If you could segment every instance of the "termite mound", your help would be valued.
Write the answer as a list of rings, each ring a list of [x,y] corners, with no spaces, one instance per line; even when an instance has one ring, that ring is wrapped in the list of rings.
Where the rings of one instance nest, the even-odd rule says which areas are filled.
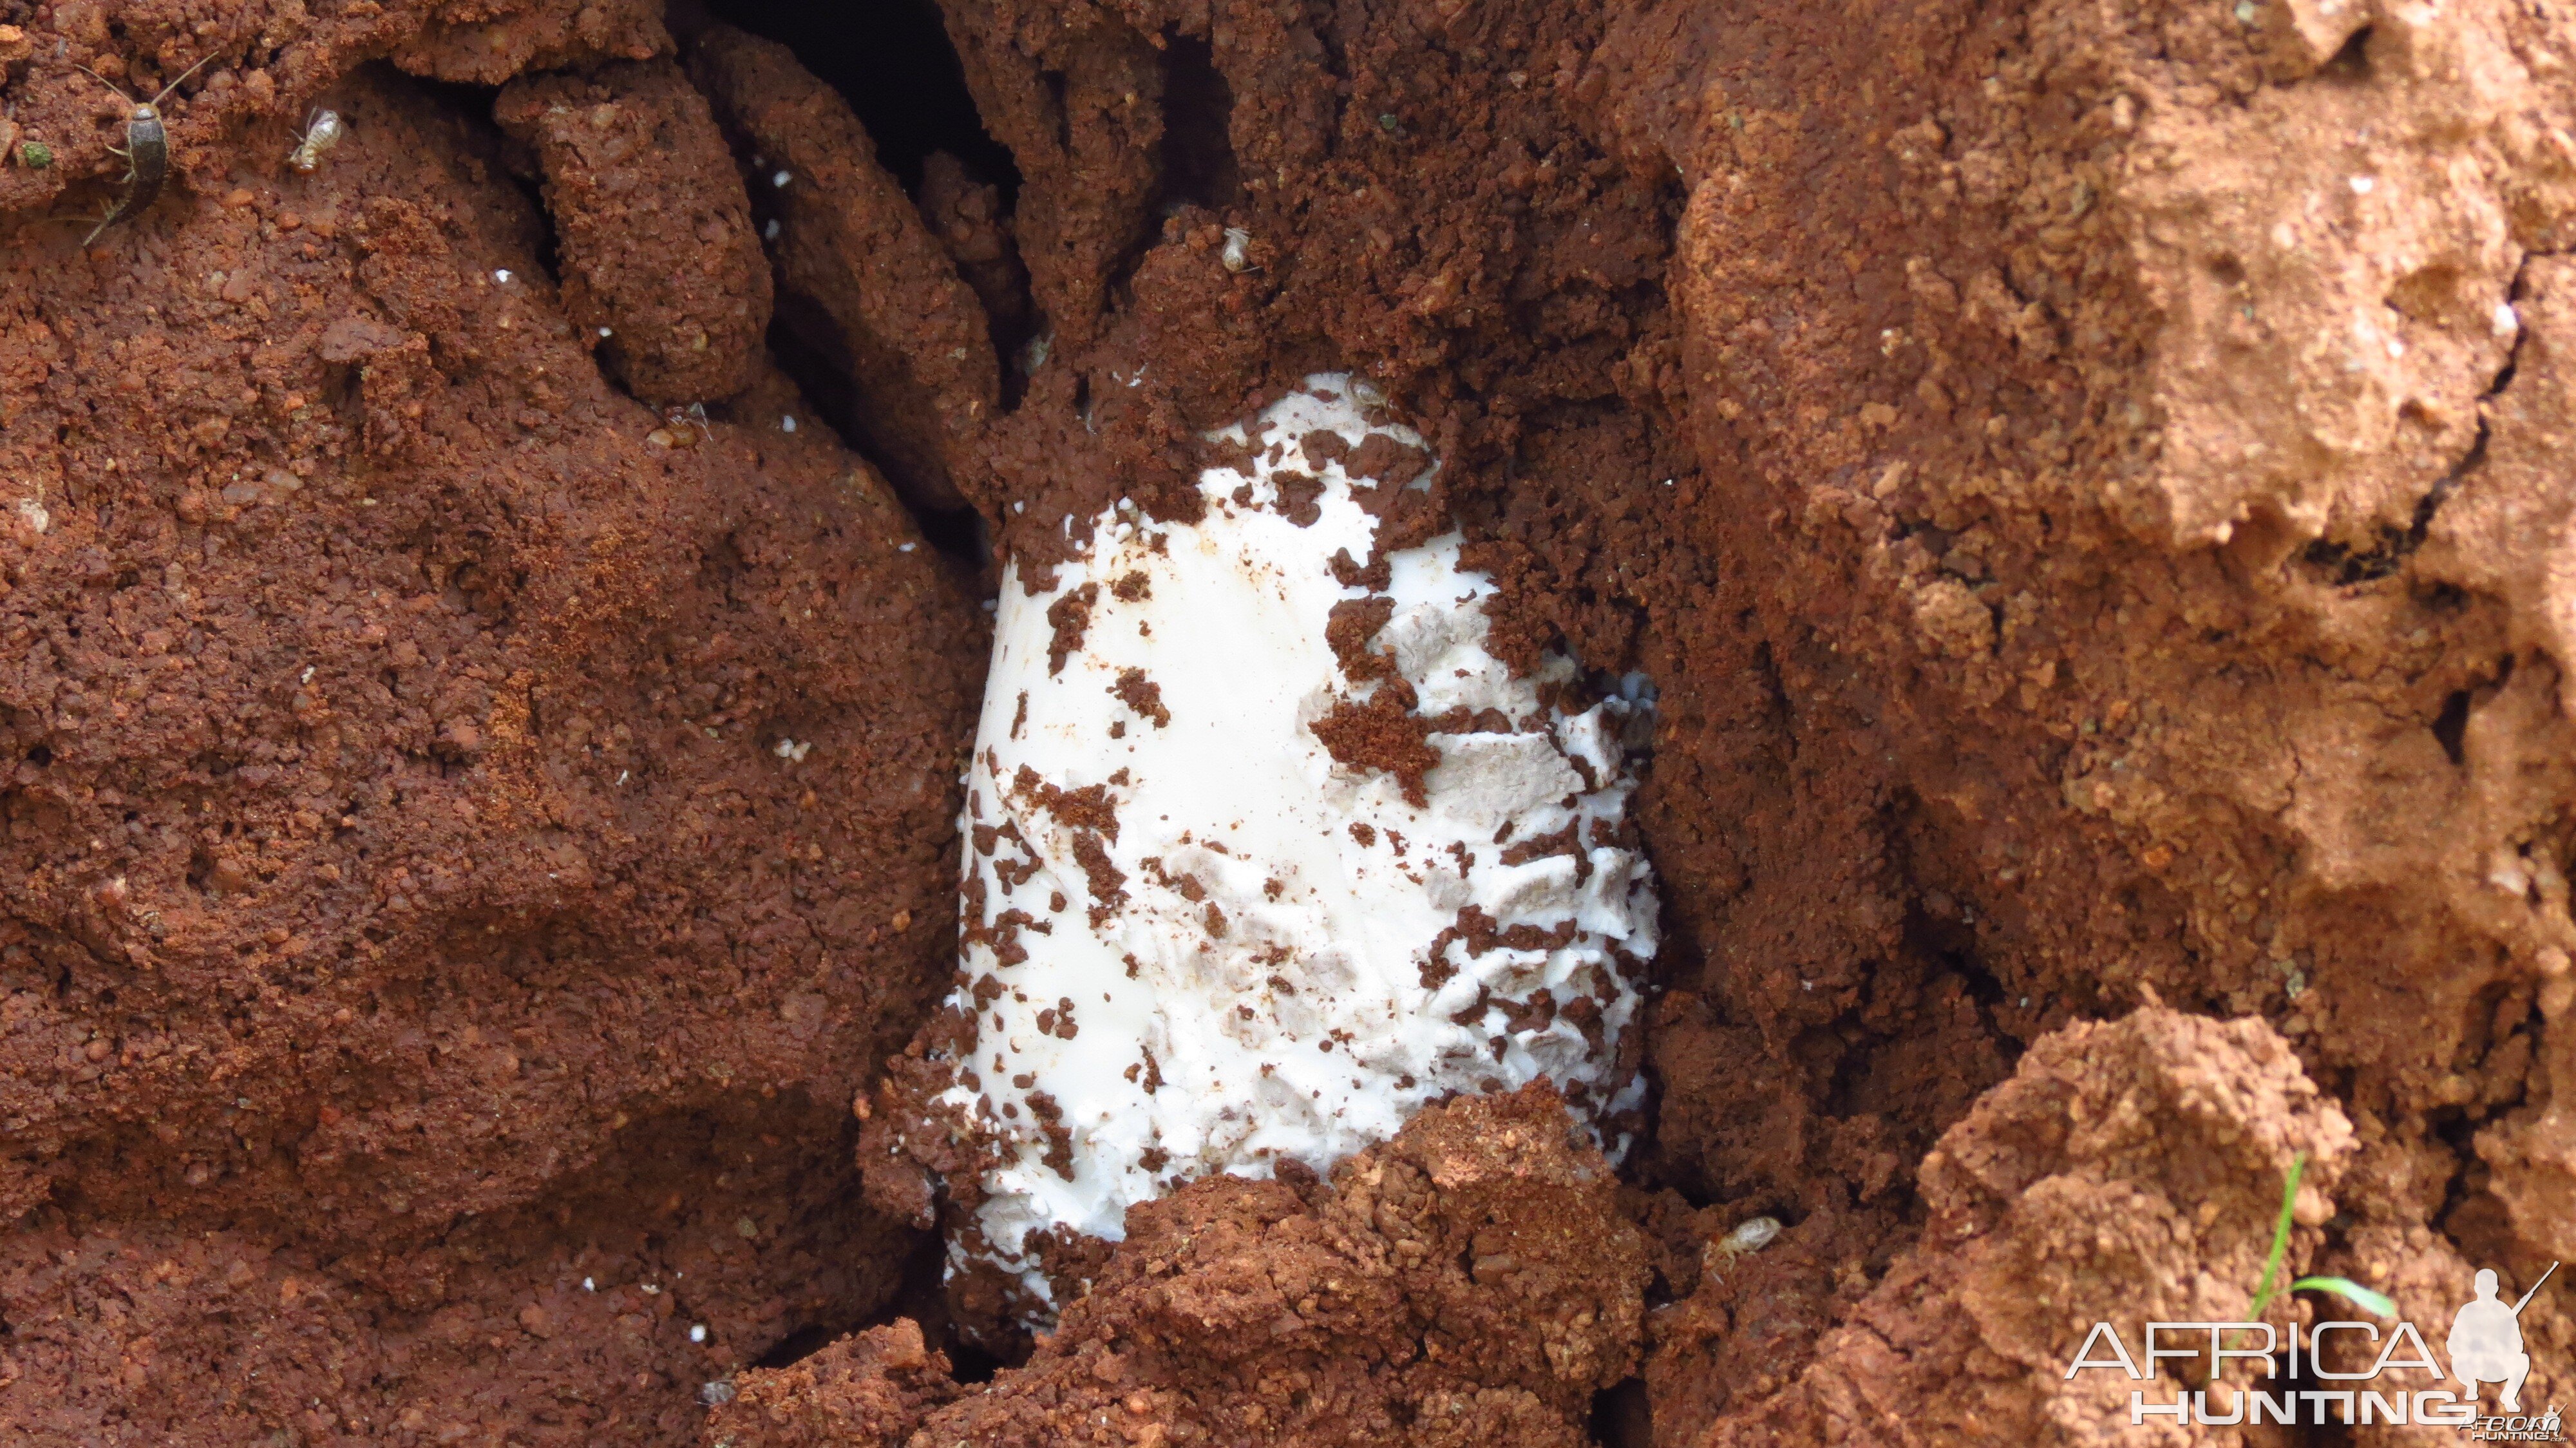
[[[2031,1082],[2141,1007],[2265,1028],[2356,1139],[2300,1263],[2449,1305],[2479,1265],[2525,1280],[2566,1254],[2569,799],[2557,545],[2569,176],[2564,19],[2508,5],[2160,8],[1526,3],[865,7],[894,86],[845,77],[807,11],[583,4],[29,8],[0,27],[9,262],[0,295],[0,1101],[8,1426],[43,1444],[139,1425],[229,1446],[292,1433],[685,1444],[745,1365],[914,1318],[889,1402],[909,1412],[950,1340],[915,1237],[859,1204],[851,1107],[949,984],[956,778],[992,542],[1032,567],[1117,496],[1182,511],[1195,438],[1327,367],[1358,366],[1438,453],[1504,648],[1653,676],[1663,698],[1637,814],[1668,904],[1649,1042],[1654,1130],[1623,1186],[1668,1334],[1589,1407],[1516,1419],[1529,1441],[1726,1442],[1826,1418],[1895,1292],[1920,1286],[1919,1325],[2036,1289],[1974,1244],[2060,1245],[2027,1187],[1951,1176],[1989,1126],[2027,1124]],[[610,274],[766,276],[790,314],[705,328],[721,377],[666,422],[565,303],[588,214],[492,116],[497,90],[608,86],[619,65],[678,75],[707,105],[688,227],[642,235]],[[116,194],[125,117],[75,65],[153,83],[217,56],[164,104],[172,174],[155,204],[100,234],[43,218]],[[718,22],[784,43],[794,93],[725,88],[696,51]],[[2156,1079],[2235,1079],[2248,1044],[2189,1025]],[[1443,1353],[1485,1349],[1497,1291],[1468,1271]],[[1323,1214],[1295,1183],[1250,1261],[1266,1273]],[[810,210],[770,149],[791,141],[846,171]],[[287,164],[316,106],[349,129],[311,173]],[[2554,1285],[2530,1307],[2542,1365],[2568,1360]],[[1785,1228],[1710,1274],[1709,1247],[1753,1215]],[[2235,1236],[2209,1242],[2212,1292],[2246,1293]],[[1996,1391],[2051,1394],[2036,1337]],[[320,1342],[365,1369],[326,1379],[284,1345]],[[1945,1385],[1919,1382],[1890,1411],[1943,1411]],[[2098,1159],[2031,1150],[2065,1178]]]

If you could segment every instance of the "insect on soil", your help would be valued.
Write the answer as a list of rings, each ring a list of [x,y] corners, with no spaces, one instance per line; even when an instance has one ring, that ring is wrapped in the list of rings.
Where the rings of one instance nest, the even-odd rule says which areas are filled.
[[[208,54],[171,80],[148,102],[135,101],[124,90],[86,66],[76,66],[129,102],[124,148],[110,148],[130,161],[123,192],[81,243],[85,248],[112,225],[144,210],[155,200],[166,180],[169,167],[167,134],[158,105],[180,84],[214,58]]]
[[[288,163],[292,169],[301,174],[309,174],[318,168],[326,154],[346,136],[346,125],[336,111],[323,109],[314,113],[289,156]]]

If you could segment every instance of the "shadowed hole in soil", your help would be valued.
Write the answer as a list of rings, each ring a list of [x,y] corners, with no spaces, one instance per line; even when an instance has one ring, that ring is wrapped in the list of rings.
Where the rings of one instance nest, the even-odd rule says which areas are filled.
[[[1147,210],[1145,224],[1106,271],[1112,290],[1124,294],[1147,253],[1161,240],[1163,222],[1192,209],[1221,214],[1241,200],[1240,170],[1233,148],[1230,127],[1234,101],[1230,87],[1215,65],[1209,42],[1168,30],[1161,45],[1163,132],[1158,158],[1154,198]]]
[[[2509,684],[2513,676],[2516,662],[2514,655],[2501,655],[2490,677],[2470,680],[2470,685],[2448,695],[2430,728],[2449,762],[2455,766],[2464,766],[2465,733],[2471,712],[2481,699],[2490,698]]]
[[[2472,699],[2471,691],[2463,689],[2449,695],[2432,726],[2432,732],[2450,763],[2459,767],[2464,761],[2464,735]]]
[[[1001,1359],[952,1332],[944,1335],[942,1350],[950,1357],[952,1364],[952,1379],[962,1385],[974,1386],[988,1383],[995,1378],[1003,1365]]]
[[[371,69],[386,83],[414,88],[452,116],[470,142],[470,152],[484,161],[526,199],[526,215],[535,227],[533,249],[538,267],[550,283],[560,283],[563,271],[553,215],[545,203],[542,178],[533,153],[504,135],[493,120],[494,103],[502,87],[413,76],[396,70],[390,62],[375,62]]]
[[[2448,1148],[2453,1167],[2444,1184],[2443,1203],[2430,1219],[2469,1262],[2508,1261],[2517,1249],[2512,1217],[2502,1201],[2489,1189],[2490,1172],[2476,1149],[2476,1137],[2489,1123],[2489,1112],[2481,1106],[2441,1109],[2429,1114],[2427,1136]]]
[[[934,0],[873,0],[856,6],[841,0],[710,0],[700,13],[788,46],[807,70],[839,92],[850,104],[877,147],[877,158],[911,194],[918,194],[927,156],[943,150],[959,158],[977,179],[1000,187],[1006,209],[1016,196],[1021,179],[1010,152],[986,133]]]
[[[1221,212],[1239,200],[1241,179],[1228,128],[1233,105],[1230,88],[1215,66],[1209,42],[1176,33],[1168,37],[1165,55],[1165,127],[1162,151],[1164,206],[1190,202]]]
[[[1011,153],[987,133],[934,0],[881,0],[855,7],[828,0],[680,0],[671,18],[676,31],[690,35],[705,20],[721,21],[789,47],[799,64],[846,99],[874,145],[877,160],[911,196],[919,196],[928,157],[941,151],[957,158],[972,179],[998,188],[1003,215],[1011,213],[1021,181]],[[864,442],[853,381],[841,366],[779,320],[767,332],[768,351],[824,421],[889,480],[897,475]],[[923,536],[938,552],[971,568],[982,567],[990,544],[973,509],[933,510],[906,502]],[[996,337],[997,349],[1007,355],[1019,338]]]
[[[2308,545],[2301,555],[2302,562],[2338,587],[2350,587],[2395,575],[2425,540],[2435,515],[2463,478],[2482,464],[2489,441],[2489,426],[2481,420],[2466,456],[2420,499],[2407,529],[2380,528],[2370,546],[2356,550],[2352,545],[2321,538]],[[2492,397],[2510,383],[2516,364],[2509,358],[2488,395]]]
[[[2373,546],[2358,550],[2348,544],[2319,538],[2302,551],[2301,561],[2339,587],[2349,587],[2395,574],[2426,539],[2435,516],[2463,479],[2482,467],[2490,443],[2491,427],[2483,415],[2483,404],[2501,395],[2516,379],[2524,332],[2518,332],[2505,360],[2481,400],[2482,413],[2467,453],[2421,497],[2406,529],[2380,528]],[[2369,33],[2365,27],[2345,48],[2352,52]],[[2523,292],[2519,275],[2510,293],[2517,297]]]
[[[809,1325],[793,1331],[755,1359],[750,1366],[761,1369],[771,1369],[789,1366],[818,1351],[843,1335],[832,1328],[820,1325]]]
[[[843,1337],[908,1318],[919,1324],[929,1345],[949,1356],[953,1380],[969,1386],[990,1382],[1003,1364],[1002,1360],[972,1344],[950,1329],[944,1293],[945,1244],[938,1235],[925,1235],[906,1263],[903,1279],[893,1299],[861,1320],[837,1323],[809,1323],[787,1334],[750,1364],[753,1368],[771,1369],[789,1366],[810,1356]]]
[[[1595,1395],[1590,1412],[1589,1430],[1593,1441],[1605,1448],[1653,1448],[1652,1422],[1649,1398],[1643,1379],[1631,1377]]]

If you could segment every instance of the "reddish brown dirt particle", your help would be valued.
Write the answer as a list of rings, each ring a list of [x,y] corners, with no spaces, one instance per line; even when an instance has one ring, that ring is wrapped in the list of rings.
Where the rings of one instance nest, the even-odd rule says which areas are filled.
[[[1068,591],[1048,607],[1046,616],[1053,630],[1048,652],[1050,677],[1059,673],[1069,656],[1080,647],[1089,624],[1099,591],[1097,583],[1085,583]]]
[[[1336,602],[1329,612],[1326,639],[1346,679],[1355,684],[1392,674],[1392,660],[1385,652],[1369,649],[1369,645],[1392,616],[1395,604],[1393,598],[1380,596]]]
[[[1441,762],[1439,751],[1428,743],[1429,724],[1399,701],[1393,689],[1383,688],[1366,702],[1338,701],[1324,717],[1314,720],[1308,727],[1337,762],[1359,771],[1383,771],[1396,777],[1406,801],[1418,807],[1428,803],[1424,776]]]
[[[1137,715],[1151,719],[1156,728],[1167,727],[1170,721],[1169,709],[1161,702],[1160,689],[1140,667],[1121,670],[1111,691]]]

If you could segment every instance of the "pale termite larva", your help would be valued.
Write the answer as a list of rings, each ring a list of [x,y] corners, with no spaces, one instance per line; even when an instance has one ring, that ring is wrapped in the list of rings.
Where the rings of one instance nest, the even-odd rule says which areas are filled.
[[[308,174],[316,170],[327,152],[346,136],[346,125],[335,111],[323,109],[314,114],[290,154],[287,162],[296,172]]]
[[[1783,1225],[1774,1217],[1756,1216],[1739,1224],[1723,1237],[1707,1242],[1702,1257],[1702,1272],[1720,1277],[1740,1257],[1758,1251],[1779,1236]]]

